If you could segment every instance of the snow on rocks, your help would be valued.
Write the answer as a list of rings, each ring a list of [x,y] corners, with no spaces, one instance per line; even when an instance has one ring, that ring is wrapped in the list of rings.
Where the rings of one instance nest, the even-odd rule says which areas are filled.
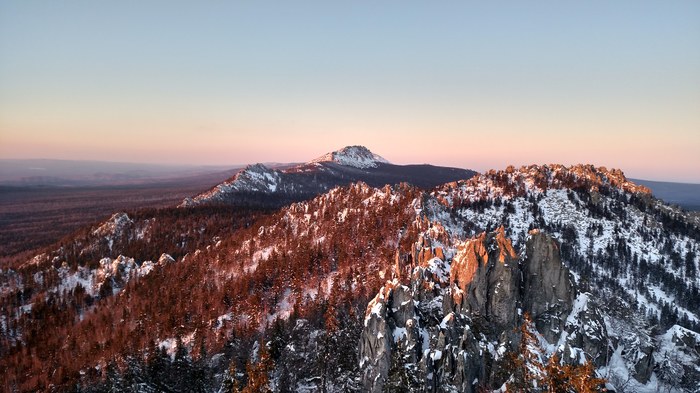
[[[175,262],[175,260],[172,256],[168,255],[170,254],[162,253],[158,260],[158,264],[162,265]]]
[[[104,223],[93,231],[93,234],[99,236],[113,236],[117,235],[121,233],[131,224],[133,224],[133,222],[126,213],[122,212],[114,214]]]
[[[344,148],[324,155],[311,161],[311,163],[333,162],[342,165],[361,169],[370,168],[376,168],[381,163],[389,163],[387,160],[380,156],[371,152],[370,150],[363,146],[348,146]]]
[[[218,185],[212,189],[193,198],[186,198],[180,206],[185,207],[195,206],[204,203],[224,201],[228,194],[239,192],[249,192],[272,193],[277,191],[282,182],[281,173],[262,164],[258,164],[250,165],[238,172],[233,178]]]
[[[674,325],[665,333],[657,337],[659,344],[658,349],[654,355],[656,363],[666,367],[668,375],[672,380],[700,381],[700,338],[700,334],[677,325]]]

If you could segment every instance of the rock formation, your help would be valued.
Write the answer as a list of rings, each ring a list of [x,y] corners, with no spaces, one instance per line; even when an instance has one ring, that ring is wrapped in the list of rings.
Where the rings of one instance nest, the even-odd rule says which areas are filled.
[[[503,228],[494,232],[481,234],[458,245],[452,259],[445,261],[437,257],[427,238],[421,237],[417,243],[419,265],[413,271],[410,286],[401,285],[397,280],[388,282],[368,307],[360,347],[360,354],[363,386],[367,391],[380,392],[390,375],[392,351],[410,349],[406,368],[418,370],[414,376],[429,391],[453,390],[472,393],[483,380],[496,389],[508,379],[507,354],[515,350],[520,339],[517,328],[523,323],[523,313],[529,313],[543,339],[550,344],[557,344],[562,338],[564,344],[554,350],[573,363],[587,360],[587,353],[596,364],[602,364],[608,353],[608,336],[600,312],[584,293],[578,297],[571,273],[561,262],[557,241],[538,231],[532,231],[519,258]]]
[[[566,316],[570,314],[575,296],[573,280],[568,268],[562,264],[559,253],[559,246],[552,238],[538,231],[532,231],[525,248],[525,258],[521,266],[523,282],[523,308],[529,312],[539,332],[550,342],[554,342],[563,330]]]

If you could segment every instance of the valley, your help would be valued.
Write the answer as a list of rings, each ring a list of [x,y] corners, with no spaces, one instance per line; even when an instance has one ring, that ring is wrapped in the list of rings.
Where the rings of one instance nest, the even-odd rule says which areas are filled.
[[[86,225],[101,221],[118,211],[168,207],[177,204],[183,199],[225,179],[228,175],[218,172],[168,180],[154,180],[141,184],[125,184],[113,186],[100,185],[63,187],[34,185],[30,186],[0,186],[0,261],[16,254],[50,245],[65,236]]]

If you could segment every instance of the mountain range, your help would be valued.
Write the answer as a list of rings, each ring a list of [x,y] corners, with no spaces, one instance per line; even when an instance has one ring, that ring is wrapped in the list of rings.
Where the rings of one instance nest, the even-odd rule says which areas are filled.
[[[700,184],[655,181],[633,179],[634,182],[646,186],[651,189],[656,197],[663,200],[668,203],[677,205],[687,210],[694,211],[700,211]]]
[[[431,188],[444,183],[472,177],[476,172],[469,170],[428,165],[395,165],[363,146],[348,146],[342,149],[324,155],[304,164],[290,165],[280,170],[267,167],[263,164],[250,165],[239,171],[231,178],[206,192],[184,200],[181,206],[190,206],[218,204],[240,205],[246,203],[260,204],[262,199],[274,205],[281,206],[293,201],[301,201],[322,193],[335,187],[361,181],[371,186],[376,187],[404,182],[423,188]]]
[[[257,164],[243,169],[228,180],[171,208],[120,212],[101,223],[81,229],[52,246],[36,250],[31,258],[7,261],[0,272],[0,363],[5,391],[267,391],[284,392],[406,391],[421,392],[539,391],[698,392],[700,376],[700,221],[697,216],[656,198],[647,187],[627,179],[621,170],[583,165],[533,165],[479,173],[451,168],[393,165],[363,147],[351,146],[302,164],[276,169]]]

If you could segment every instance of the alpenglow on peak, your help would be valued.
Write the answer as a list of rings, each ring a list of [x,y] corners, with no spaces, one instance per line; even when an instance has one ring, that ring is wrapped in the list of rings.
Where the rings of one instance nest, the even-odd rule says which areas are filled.
[[[328,153],[311,161],[312,163],[333,162],[341,165],[364,169],[365,168],[376,168],[379,163],[388,163],[390,162],[378,155],[371,152],[368,148],[358,145],[353,146],[348,146],[336,151]]]

